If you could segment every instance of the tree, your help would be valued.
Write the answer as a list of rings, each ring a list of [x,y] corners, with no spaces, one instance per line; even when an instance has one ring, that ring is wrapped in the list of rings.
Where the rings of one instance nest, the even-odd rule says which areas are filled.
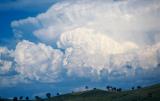
[[[118,89],[115,87],[114,86],[113,91],[116,91]]]
[[[117,92],[121,92],[122,90],[122,88],[118,88],[117,91]]]
[[[137,86],[137,89],[140,89],[141,87],[142,86]]]
[[[14,96],[13,101],[18,101],[18,99],[19,98],[15,97]]]
[[[20,96],[19,99],[22,100],[23,98],[23,96]]]
[[[61,94],[57,93],[57,97],[58,96]]]
[[[48,93],[46,94],[47,98],[50,98],[52,96],[50,95],[52,94]]]
[[[132,87],[132,90],[134,90],[134,87]]]
[[[29,97],[28,96],[24,99],[29,100]]]
[[[85,88],[87,91],[89,87],[87,86],[85,86]]]
[[[96,90],[96,88],[93,88],[93,90]]]
[[[105,88],[109,91],[110,90],[110,86],[108,86]]]

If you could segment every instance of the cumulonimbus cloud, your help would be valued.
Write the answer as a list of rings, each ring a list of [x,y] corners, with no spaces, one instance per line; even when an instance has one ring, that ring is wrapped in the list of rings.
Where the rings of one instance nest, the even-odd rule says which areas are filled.
[[[29,17],[25,19],[14,21],[11,24],[11,25],[16,36],[19,36],[23,39],[32,40],[32,37],[37,38],[40,43],[36,45],[34,42],[26,41],[19,42],[16,47],[14,59],[17,64],[16,71],[25,77],[34,80],[45,82],[49,81],[54,82],[62,75],[61,73],[64,69],[67,76],[83,77],[92,79],[93,77],[99,80],[105,78],[109,80],[113,79],[117,79],[120,77],[125,77],[129,79],[130,77],[134,77],[138,80],[141,78],[136,78],[140,70],[142,74],[146,74],[146,72],[151,75],[147,76],[143,76],[148,78],[152,77],[151,81],[157,79],[159,69],[160,53],[160,37],[159,33],[160,33],[159,27],[160,25],[159,20],[160,2],[156,0],[149,1],[143,0],[128,0],[124,2],[118,2],[110,0],[79,0],[81,1],[66,0],[55,4],[44,13],[39,14],[35,17]],[[46,44],[51,45],[47,46]],[[148,73],[149,71],[152,73]]]
[[[77,28],[78,27],[82,27],[82,26],[86,28],[95,29],[96,31],[105,33],[105,35],[109,36],[119,41],[127,41],[125,40],[133,41],[136,43],[144,45],[144,44],[148,43],[152,44],[156,41],[157,41],[156,37],[159,33],[159,16],[156,14],[159,12],[160,6],[159,8],[160,2],[156,0],[154,0],[151,2],[143,0],[142,1],[134,0],[129,0],[126,2],[114,2],[111,0],[100,0],[96,1],[90,0],[82,0],[78,1],[66,0],[68,1],[61,2],[53,5],[47,12],[39,14],[38,16],[34,17],[30,17],[26,19],[15,21],[12,22],[12,27],[16,34],[23,34],[23,36],[25,36],[31,34],[39,39],[44,42],[52,45],[56,43],[61,34],[62,33],[68,30]],[[143,4],[143,6],[139,5],[135,5],[138,4]],[[155,34],[150,34],[150,33],[154,33]]]

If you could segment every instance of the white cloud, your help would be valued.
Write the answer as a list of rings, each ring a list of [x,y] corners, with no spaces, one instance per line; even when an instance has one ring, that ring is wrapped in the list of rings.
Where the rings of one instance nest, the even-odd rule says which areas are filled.
[[[159,53],[160,49],[159,43],[155,45],[151,46],[148,46],[144,48],[139,48],[136,44],[128,42],[126,43],[120,43],[115,41],[111,39],[106,36],[99,34],[91,34],[96,32],[94,32],[90,30],[84,29],[77,29],[75,30],[66,32],[61,35],[60,40],[58,43],[58,47],[63,49],[67,49],[65,50],[64,67],[68,70],[67,72],[69,76],[87,77],[95,79],[96,78],[101,80],[104,76],[110,78],[114,77],[114,79],[118,78],[117,76],[115,77],[113,76],[115,75],[127,77],[129,78],[131,76],[136,76],[137,69],[143,69],[144,72],[148,70],[148,69],[152,70],[157,68],[157,66],[159,63],[159,58],[156,57],[160,55]],[[103,74],[103,72],[105,73],[107,74]]]
[[[85,1],[87,0],[76,1],[68,0],[53,5],[47,12],[39,14],[37,17],[29,17],[29,18],[17,21],[13,21],[11,25],[16,32],[21,32],[25,34],[31,33],[37,37],[41,40],[46,43],[52,44],[52,46],[56,42],[60,35],[62,33],[71,29],[74,29],[81,26],[87,28],[94,29],[99,32],[103,32],[106,35],[110,36],[115,39],[117,40],[124,41],[133,41],[137,43],[143,45],[147,43],[145,42],[153,44],[152,40],[149,39],[151,38],[147,38],[149,35],[145,33],[149,33],[153,31],[158,31],[159,33],[159,18],[158,14],[157,14],[160,9],[160,4],[157,0],[151,1],[153,2],[134,0],[135,1],[130,0],[127,2],[114,2],[111,0],[100,0],[96,1],[90,0]],[[143,6],[137,5],[135,4],[139,3],[143,4]]]
[[[29,80],[20,75],[14,75],[12,76],[3,76],[1,77],[0,75],[0,87],[13,87],[18,84],[23,83],[21,84],[27,83],[25,84],[30,83],[31,83]]]
[[[41,29],[34,31],[34,34],[37,38],[42,39],[43,39],[43,42],[48,42],[46,43],[52,44],[54,41],[54,44],[57,40],[58,35],[59,37],[59,33],[56,33],[54,29],[52,28],[54,27],[51,27],[47,28]],[[45,35],[45,36],[44,37],[44,35]]]
[[[63,33],[60,38],[60,41],[57,43],[59,48],[66,49],[65,53],[64,64],[67,69],[68,69],[68,73],[69,75],[71,74],[78,75],[83,77],[90,76],[90,75],[94,76],[98,75],[99,76],[102,69],[106,68],[107,62],[108,59],[109,61],[109,56],[112,55],[122,54],[128,52],[139,49],[137,48],[139,47],[135,44],[130,42],[123,43],[119,43],[103,34],[97,33],[93,30],[90,30],[82,28],[79,28],[77,29]]]
[[[7,47],[0,47],[0,74],[7,74],[12,68],[13,63],[13,59],[11,58],[13,58],[12,54],[13,56],[13,51],[8,49]]]
[[[102,79],[104,78],[109,80],[122,78],[125,77],[129,79],[131,77],[137,77],[137,73],[142,69],[144,75],[147,71],[147,73],[152,77],[154,72],[159,71],[158,66],[160,58],[160,48],[159,41],[160,37],[159,34],[160,32],[159,27],[160,25],[159,20],[160,2],[157,0],[148,1],[144,0],[129,0],[125,2],[114,2],[111,0],[82,0],[78,1],[68,0],[53,5],[46,13],[42,13],[35,17],[30,17],[21,20],[13,21],[11,25],[14,31],[17,36],[22,36],[24,39],[28,36],[34,36],[41,40],[41,43],[37,44],[27,41],[23,41],[18,43],[16,47],[15,54],[15,60],[17,64],[16,71],[21,75],[32,80],[36,80],[44,82],[54,82],[61,77],[63,71],[67,69],[67,76],[82,77],[93,79]],[[63,50],[66,52],[64,54],[59,50]],[[55,47],[59,49],[52,48],[51,45]],[[153,76],[155,77],[158,75],[157,73]],[[49,44],[50,46],[46,46],[45,44]],[[148,71],[153,72],[149,74]],[[150,77],[145,75],[143,77]],[[141,78],[137,78],[138,81]]]
[[[61,51],[54,49],[51,47],[41,43],[36,44],[25,40],[23,41],[18,43],[15,50],[15,60],[17,64],[16,71],[21,74],[20,75],[24,76],[24,78],[27,78],[31,80],[36,80],[42,82],[55,82],[59,81],[60,78],[59,75],[61,71],[61,63],[63,55],[63,54]]]
[[[4,74],[8,72],[10,69],[12,65],[12,62],[10,61],[4,61],[0,60],[0,74]]]

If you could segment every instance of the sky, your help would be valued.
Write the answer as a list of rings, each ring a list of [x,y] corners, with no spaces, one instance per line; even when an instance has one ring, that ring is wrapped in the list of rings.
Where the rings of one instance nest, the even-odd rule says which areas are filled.
[[[57,92],[64,93],[83,90],[86,85],[93,89],[94,87],[104,89],[108,85],[119,87],[126,89],[139,85],[144,86],[160,83],[160,28],[159,30],[160,24],[160,0],[40,0],[42,1],[34,0],[1,0],[0,3],[0,96],[10,98],[16,96],[28,96],[32,98],[37,95],[43,97],[48,92],[52,93],[54,96]]]

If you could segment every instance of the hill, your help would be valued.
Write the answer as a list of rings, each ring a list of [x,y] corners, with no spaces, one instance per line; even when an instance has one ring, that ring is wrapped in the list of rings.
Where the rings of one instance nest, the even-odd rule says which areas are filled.
[[[92,90],[81,92],[66,94],[54,97],[49,98],[51,99],[47,99],[44,101],[160,101],[160,84],[156,84],[158,85],[155,85],[148,87],[143,88],[135,90],[126,91],[118,92],[110,92],[98,89]]]
[[[65,94],[57,96],[51,97],[48,99],[44,99],[38,98],[36,101],[160,101],[160,84],[158,84],[148,87],[138,89],[134,90],[123,91],[119,92],[112,91],[108,91],[97,89],[90,90],[79,92]],[[5,99],[1,99],[0,101],[11,101],[13,100]],[[26,100],[22,100],[20,101],[25,101]],[[31,101],[31,100],[27,100],[27,101]],[[32,100],[33,101],[35,101],[36,100]],[[21,100],[17,100],[19,101]]]

